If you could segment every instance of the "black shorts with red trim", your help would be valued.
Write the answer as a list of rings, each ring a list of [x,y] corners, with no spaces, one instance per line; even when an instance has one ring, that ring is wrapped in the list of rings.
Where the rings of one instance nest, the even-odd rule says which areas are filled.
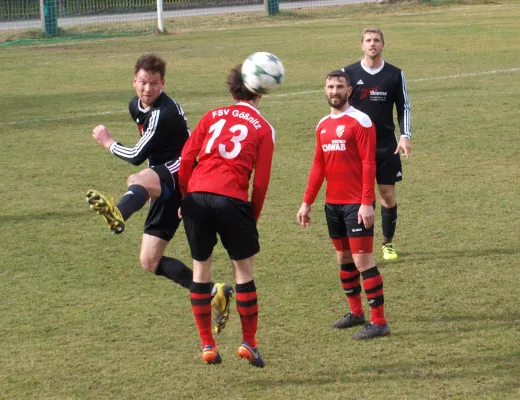
[[[336,239],[346,237],[355,237],[374,236],[374,226],[368,229],[364,227],[363,223],[358,223],[358,212],[361,204],[335,204],[325,203],[325,212],[329,235],[331,239]]]

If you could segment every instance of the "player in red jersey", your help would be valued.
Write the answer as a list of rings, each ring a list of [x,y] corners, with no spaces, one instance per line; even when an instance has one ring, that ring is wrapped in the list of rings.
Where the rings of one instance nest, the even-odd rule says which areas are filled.
[[[319,122],[316,131],[316,147],[315,154],[302,204],[297,214],[297,220],[302,227],[307,227],[310,223],[310,211],[324,180],[327,180],[325,210],[329,234],[335,247],[340,270],[342,286],[349,302],[350,310],[346,315],[334,323],[333,327],[341,329],[364,324],[365,318],[360,294],[361,290],[360,277],[363,277],[363,285],[371,311],[370,323],[352,337],[356,339],[365,339],[388,335],[390,331],[384,313],[383,280],[375,264],[373,253],[375,185],[375,175],[376,133],[373,123],[367,115],[349,105],[348,98],[352,90],[349,78],[345,72],[337,70],[328,74],[325,83],[325,93],[332,112]]]
[[[246,359],[254,366],[263,368],[265,364],[258,351],[256,337],[258,317],[257,293],[253,275],[253,256],[260,250],[256,223],[259,219],[269,183],[275,138],[274,128],[262,117],[257,109],[261,96],[250,92],[244,85],[241,74],[241,66],[239,65],[230,71],[227,81],[228,88],[236,104],[210,110],[202,117],[182,151],[179,178],[180,189],[184,196],[181,209],[185,229],[193,258],[193,281],[190,292],[191,303],[202,342],[204,363],[219,364],[221,359],[211,331],[210,287],[212,254],[218,234],[233,263],[236,286],[235,291],[238,312],[241,320],[243,340],[238,350],[238,356]],[[254,175],[251,202],[247,202],[249,182],[254,169]]]

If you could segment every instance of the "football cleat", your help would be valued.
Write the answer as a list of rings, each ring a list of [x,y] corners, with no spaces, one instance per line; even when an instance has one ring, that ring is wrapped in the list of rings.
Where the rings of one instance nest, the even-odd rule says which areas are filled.
[[[349,328],[354,326],[361,325],[365,324],[365,316],[363,315],[358,315],[360,316],[355,315],[351,312],[349,312],[343,317],[336,321],[332,326],[333,328],[342,329]]]
[[[211,301],[212,310],[214,327],[214,331],[217,335],[224,329],[227,322],[229,318],[230,308],[230,304],[231,300],[234,290],[231,286],[223,283],[216,283],[214,286],[215,293]]]
[[[222,359],[216,347],[210,345],[206,345],[203,349],[202,354],[203,361],[207,364],[221,364],[222,360]]]
[[[374,324],[372,323],[367,325],[359,332],[352,336],[354,340],[370,339],[378,337],[386,336],[390,334],[390,329],[388,324]]]
[[[241,358],[249,360],[249,364],[259,368],[262,368],[266,365],[260,354],[257,347],[253,348],[244,340],[238,348],[237,355]]]
[[[109,229],[115,234],[119,234],[123,232],[125,228],[125,222],[118,208],[116,207],[114,199],[110,199],[95,190],[90,189],[86,195],[86,200],[89,204],[91,209],[103,217]]]
[[[393,260],[398,258],[398,255],[395,249],[391,243],[386,243],[388,244],[382,245],[383,257],[383,259],[388,260]]]

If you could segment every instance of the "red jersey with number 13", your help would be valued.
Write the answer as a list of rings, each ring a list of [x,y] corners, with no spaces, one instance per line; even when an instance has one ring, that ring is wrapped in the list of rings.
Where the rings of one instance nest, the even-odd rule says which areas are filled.
[[[268,188],[275,140],[275,130],[260,114],[258,110],[247,102],[239,102],[233,105],[210,110],[202,117],[183,148],[179,173],[179,183],[182,194],[194,192],[205,192],[223,195],[239,199],[248,202],[249,181],[254,170],[253,190],[251,197],[255,219],[258,220]],[[198,156],[198,163],[194,169],[194,162]]]

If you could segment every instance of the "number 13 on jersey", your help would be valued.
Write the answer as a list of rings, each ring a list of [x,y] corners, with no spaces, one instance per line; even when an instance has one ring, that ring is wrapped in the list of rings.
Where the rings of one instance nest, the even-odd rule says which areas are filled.
[[[207,143],[205,151],[206,153],[210,153],[216,141],[218,146],[218,151],[221,156],[227,159],[232,159],[238,156],[242,148],[241,142],[247,138],[248,132],[247,126],[240,124],[233,125],[227,130],[234,135],[230,138],[225,140],[216,140],[220,136],[227,121],[226,119],[221,119],[210,126],[209,132],[211,136]],[[230,152],[226,151],[226,142],[230,142],[234,145]]]

